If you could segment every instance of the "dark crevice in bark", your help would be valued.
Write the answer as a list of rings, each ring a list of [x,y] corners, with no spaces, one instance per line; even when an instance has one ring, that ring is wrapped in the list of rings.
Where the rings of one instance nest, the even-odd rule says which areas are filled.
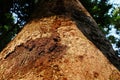
[[[43,1],[43,4],[40,3],[39,6],[40,6],[39,9],[36,10],[35,14],[34,16],[33,14],[33,18],[35,19],[38,18],[38,19],[42,17],[46,17],[54,15],[64,15],[70,17],[71,17],[72,20],[75,21],[78,27],[89,40],[94,43],[95,46],[102,51],[102,52],[113,65],[119,70],[120,70],[120,58],[116,56],[114,51],[110,43],[106,38],[104,34],[101,32],[93,18],[89,15],[88,17],[88,12],[86,10],[82,5],[78,3],[78,0],[69,0],[71,1],[63,0],[56,0],[52,1],[47,1],[49,2]],[[36,14],[37,11],[38,14]]]
[[[66,50],[67,46],[60,43],[61,39],[60,41],[60,37],[59,35],[55,33],[56,34],[54,34],[50,37],[46,38],[48,37],[42,38],[38,38],[34,40],[30,40],[25,43],[22,44],[18,46],[16,46],[15,50],[7,55],[6,56],[4,59],[3,63],[6,62],[10,64],[4,67],[8,67],[11,68],[9,72],[5,72],[6,76],[5,74],[6,79],[11,79],[12,77],[14,78],[19,76],[18,74],[22,75],[21,76],[25,74],[30,71],[30,70],[34,68],[38,68],[40,71],[45,70],[42,68],[46,68],[50,67],[47,65],[52,64],[53,61],[58,60],[64,55]],[[10,66],[11,65],[13,66]]]

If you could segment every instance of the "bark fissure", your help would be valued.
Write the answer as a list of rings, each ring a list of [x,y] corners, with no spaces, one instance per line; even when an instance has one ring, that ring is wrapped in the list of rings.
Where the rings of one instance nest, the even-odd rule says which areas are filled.
[[[21,74],[21,76],[27,73],[29,70],[42,64],[43,65],[45,65],[47,62],[48,64],[57,59],[61,58],[62,56],[65,52],[64,52],[66,48],[66,46],[61,44],[60,41],[60,37],[57,35],[58,36],[54,35],[49,38],[42,38],[38,39],[40,38],[34,40],[30,40],[27,42],[22,44],[15,48],[14,52],[12,52],[8,55],[6,57],[4,61],[14,66],[10,66],[11,70],[8,72],[5,71],[5,73],[8,79],[16,76],[17,78],[18,74]],[[45,63],[42,59],[44,58],[46,60]],[[40,60],[39,62],[37,61],[37,64],[36,61],[37,60]]]

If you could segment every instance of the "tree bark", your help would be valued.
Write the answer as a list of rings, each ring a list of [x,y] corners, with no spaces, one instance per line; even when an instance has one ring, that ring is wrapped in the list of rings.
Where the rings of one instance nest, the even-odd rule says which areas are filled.
[[[81,4],[78,0],[47,0],[45,1],[41,0],[37,5],[36,9],[33,14],[31,18],[31,21],[26,24],[22,30],[16,37],[13,41],[10,42],[7,46],[0,54],[0,80],[96,80],[119,80],[120,78],[119,65],[119,60],[118,58],[114,56],[114,52],[108,41],[106,40],[104,36],[101,32],[97,27],[97,25],[90,15]],[[116,63],[111,64],[111,62],[113,61],[106,59],[111,57],[115,58]],[[118,65],[116,67],[112,66],[114,65]]]

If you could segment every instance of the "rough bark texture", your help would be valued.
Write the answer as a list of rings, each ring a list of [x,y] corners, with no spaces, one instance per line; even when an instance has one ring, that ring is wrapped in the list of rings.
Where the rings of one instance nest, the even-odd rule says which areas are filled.
[[[54,11],[53,11],[55,15],[54,15],[50,13],[46,13],[46,18],[45,16],[35,19],[35,18],[27,24],[25,26],[23,29],[14,40],[10,42],[6,48],[0,53],[0,80],[120,80],[120,73],[109,61],[97,47],[89,40],[83,34],[78,28],[78,23],[77,25],[79,19],[76,19],[76,17],[77,16],[66,13],[69,15],[63,14],[59,13],[59,15]],[[86,20],[82,20],[86,23],[83,26],[83,22],[79,23],[79,27],[83,27],[87,26]],[[85,12],[86,16],[90,16],[87,12],[87,15]],[[73,2],[78,0],[70,0],[73,1]],[[43,14],[42,12],[41,14],[37,16],[39,16]],[[55,0],[58,1],[60,0]],[[66,1],[68,0],[63,0]],[[79,15],[82,16],[84,15]],[[90,24],[93,25],[95,24]]]

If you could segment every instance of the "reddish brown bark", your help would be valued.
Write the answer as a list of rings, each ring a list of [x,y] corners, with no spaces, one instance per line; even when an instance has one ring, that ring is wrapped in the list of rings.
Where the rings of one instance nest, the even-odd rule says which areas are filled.
[[[59,13],[59,16],[56,12],[56,10],[51,12],[50,13],[51,9],[47,9],[47,6],[45,10],[44,8],[43,11],[39,12],[41,14],[35,13],[39,16],[37,19],[34,13],[30,22],[25,25],[23,29],[14,40],[10,42],[6,48],[0,53],[0,80],[96,80],[94,79],[103,80],[119,80],[120,78],[120,73],[107,59],[97,47],[83,35],[83,33],[78,29],[77,20],[73,19],[73,17],[71,13],[69,13],[69,10],[63,14]],[[68,9],[77,8],[77,9],[82,11],[82,14],[79,16],[84,16],[82,15],[83,13],[86,15],[90,17],[90,16],[86,10],[84,11],[83,7],[79,2],[78,4],[78,0],[71,0],[72,3],[69,2],[69,0],[64,0],[63,3],[70,6],[66,6],[65,10]],[[44,4],[48,6],[52,4],[57,4],[54,2],[52,3],[46,3]],[[54,5],[53,9],[56,8],[61,8],[60,6]],[[84,27],[85,25],[86,24],[82,25],[78,26]],[[59,1],[61,0],[57,0],[55,1]],[[46,12],[46,14],[42,13]],[[42,18],[42,14],[44,15]]]

